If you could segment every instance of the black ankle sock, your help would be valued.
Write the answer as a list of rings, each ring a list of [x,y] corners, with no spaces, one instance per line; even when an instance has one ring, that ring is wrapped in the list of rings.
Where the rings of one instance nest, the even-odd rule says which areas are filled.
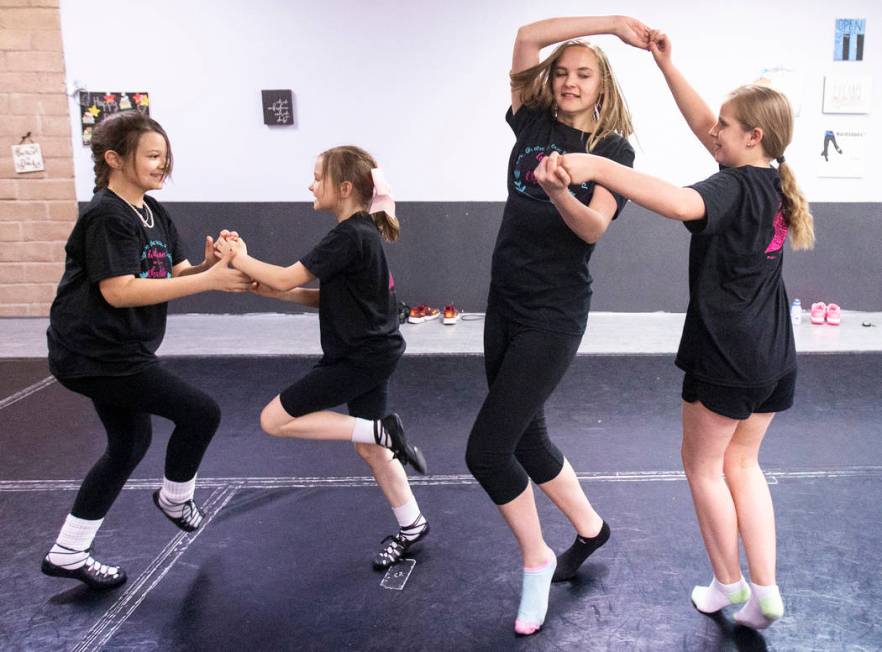
[[[557,557],[557,567],[552,580],[554,582],[569,580],[575,575],[579,568],[592,553],[606,543],[610,536],[610,528],[605,521],[598,534],[592,538],[587,538],[577,535],[576,539],[572,546]]]

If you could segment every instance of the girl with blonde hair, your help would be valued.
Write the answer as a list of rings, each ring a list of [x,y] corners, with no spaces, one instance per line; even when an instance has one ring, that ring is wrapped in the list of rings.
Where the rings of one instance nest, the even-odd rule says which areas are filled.
[[[814,243],[813,219],[784,154],[792,136],[792,110],[785,96],[767,86],[744,85],[731,93],[716,116],[672,63],[670,41],[664,33],[652,31],[649,47],[688,125],[722,169],[707,179],[684,189],[590,154],[571,154],[546,160],[536,174],[541,183],[550,178],[563,183],[596,182],[667,218],[683,221],[691,236],[689,267],[690,299],[676,363],[685,373],[682,391],[682,459],[714,577],[709,586],[695,586],[690,597],[696,609],[710,614],[732,604],[747,603],[734,615],[737,622],[761,630],[783,615],[784,607],[775,578],[775,523],[771,496],[758,460],[760,445],[775,414],[792,406],[797,372],[794,338],[782,274],[784,244],[788,238],[794,250],[811,248]],[[751,583],[742,578],[739,556],[739,534],[744,547]]]
[[[611,17],[553,18],[521,27],[515,41],[511,74],[511,106],[505,118],[517,137],[508,165],[508,196],[493,255],[491,281],[484,331],[485,367],[489,391],[471,431],[466,456],[467,466],[493,501],[518,542],[523,562],[523,585],[514,631],[523,636],[538,632],[545,620],[551,581],[571,578],[584,560],[608,539],[610,530],[586,498],[571,465],[548,437],[543,407],[573,360],[586,327],[591,294],[591,277],[587,266],[595,245],[626,203],[624,197],[593,183],[567,185],[554,178],[538,179],[535,173],[539,163],[553,153],[588,152],[631,166],[635,154],[627,139],[633,131],[628,111],[605,55],[596,45],[570,39],[597,34],[613,34],[630,45],[646,48],[649,29],[633,18]],[[572,547],[557,559],[543,538],[530,480],[541,488],[574,525],[577,537]],[[542,47],[562,42],[546,60],[539,62]]]

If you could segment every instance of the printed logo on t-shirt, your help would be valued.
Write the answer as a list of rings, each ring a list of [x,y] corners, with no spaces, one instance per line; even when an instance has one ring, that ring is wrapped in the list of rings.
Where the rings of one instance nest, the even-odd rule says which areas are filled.
[[[789,228],[787,224],[782,210],[779,209],[774,218],[773,226],[774,228],[774,234],[773,238],[767,247],[765,251],[767,255],[767,259],[775,259],[782,249],[786,240]]]
[[[141,271],[139,275],[142,278],[168,278],[172,277],[172,259],[167,246],[164,242],[152,240],[145,245],[142,251],[141,258]]]
[[[512,172],[514,188],[519,192],[539,201],[551,202],[548,197],[535,178],[535,170],[542,160],[552,152],[557,152],[562,155],[568,153],[563,149],[553,143],[546,146],[539,145],[525,147],[518,155],[514,163]],[[578,186],[570,186],[570,192],[581,200],[580,193],[575,192],[574,187],[580,191],[589,190],[590,183],[586,182]]]

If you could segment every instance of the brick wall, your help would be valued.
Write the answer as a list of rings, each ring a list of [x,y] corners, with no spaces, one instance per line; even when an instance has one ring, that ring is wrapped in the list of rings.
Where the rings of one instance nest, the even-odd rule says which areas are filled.
[[[0,0],[0,316],[46,316],[64,267],[64,243],[77,216],[68,102],[65,93],[64,62],[58,0]],[[33,141],[41,145],[46,171],[22,174],[15,173],[10,149],[30,130]]]

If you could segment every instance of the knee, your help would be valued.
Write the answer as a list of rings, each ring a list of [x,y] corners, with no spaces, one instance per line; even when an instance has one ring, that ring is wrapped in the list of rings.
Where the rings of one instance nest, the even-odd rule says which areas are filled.
[[[760,471],[758,460],[755,456],[746,456],[735,454],[726,453],[724,460],[723,468],[725,476],[730,479],[737,479],[749,473]]]
[[[492,473],[494,465],[494,457],[488,454],[470,440],[466,450],[465,459],[466,465],[469,471],[476,479],[480,479]]]
[[[116,447],[109,449],[105,452],[105,458],[111,466],[127,477],[138,465],[145,455],[149,447],[151,439],[149,435],[134,438],[130,441],[130,445],[123,449]]]
[[[192,432],[202,432],[207,433],[210,437],[214,435],[220,425],[221,417],[221,409],[218,403],[211,397],[203,394],[196,400],[191,402],[176,424],[183,426]]]
[[[359,442],[354,444],[356,452],[367,464],[373,468],[377,465],[385,464],[392,459],[392,454],[390,450],[383,447],[372,444],[362,443]]]
[[[204,425],[205,429],[213,434],[219,427],[221,419],[221,409],[219,405],[214,399],[208,398],[203,405],[201,413],[201,420]]]
[[[282,435],[280,426],[281,426],[270,405],[263,409],[260,416],[260,426],[263,432],[271,436],[278,437]]]

